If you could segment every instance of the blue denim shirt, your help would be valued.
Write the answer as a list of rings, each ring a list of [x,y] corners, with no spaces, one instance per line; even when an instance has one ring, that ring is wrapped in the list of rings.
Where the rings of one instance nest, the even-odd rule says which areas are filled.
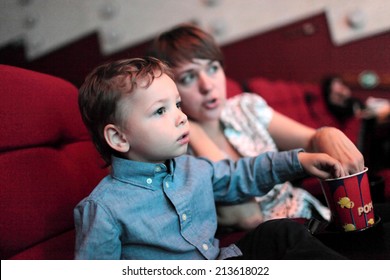
[[[104,178],[87,198],[83,199],[75,208],[74,213],[76,232],[76,242],[75,259],[220,259],[241,255],[240,250],[234,245],[224,248],[219,248],[219,242],[215,237],[217,222],[215,202],[237,203],[251,196],[262,196],[276,184],[306,175],[297,158],[298,149],[293,151],[277,153],[273,152],[265,153],[253,158],[242,158],[236,162],[227,160],[214,163],[208,160],[185,155],[169,161],[165,164],[139,162],[113,157],[111,174]]]

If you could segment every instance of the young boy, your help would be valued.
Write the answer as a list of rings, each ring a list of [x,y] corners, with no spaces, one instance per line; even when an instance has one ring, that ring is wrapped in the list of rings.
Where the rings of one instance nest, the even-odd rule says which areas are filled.
[[[322,178],[344,175],[340,163],[325,154],[309,154],[299,150],[277,153],[266,153],[254,158],[243,158],[236,162],[227,160],[214,163],[210,161],[185,155],[190,138],[187,117],[181,110],[181,99],[168,67],[158,60],[151,57],[120,60],[97,67],[86,79],[80,90],[79,105],[83,120],[90,132],[97,148],[111,169],[111,174],[102,180],[89,196],[77,205],[74,212],[76,231],[75,259],[224,259],[231,258],[254,259],[335,259],[343,257],[325,246],[309,234],[305,227],[295,222],[285,219],[269,221],[262,224],[235,244],[221,249],[216,238],[217,222],[215,202],[238,203],[252,196],[260,196],[266,194],[274,184],[311,174]]]

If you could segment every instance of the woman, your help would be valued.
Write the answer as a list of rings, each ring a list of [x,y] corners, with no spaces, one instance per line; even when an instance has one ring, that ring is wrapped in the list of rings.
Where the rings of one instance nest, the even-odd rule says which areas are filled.
[[[221,50],[217,45],[211,35],[192,25],[181,25],[163,33],[154,40],[149,54],[165,61],[173,68],[176,83],[182,99],[182,108],[191,120],[191,152],[196,155],[206,157],[212,160],[219,160],[223,158],[236,158],[254,155],[270,150],[287,150],[300,147],[308,151],[314,151],[326,153],[339,160],[348,175],[363,170],[364,162],[362,155],[354,145],[341,131],[334,128],[323,128],[316,130],[296,122],[269,107],[263,99],[256,94],[244,93],[226,101],[226,79],[223,67],[224,59]],[[330,219],[330,211],[305,190],[293,186],[290,181],[276,186],[266,196],[235,205],[218,205],[219,224],[226,226],[234,226],[245,229],[253,228],[263,221],[277,218],[294,217],[311,218],[320,216],[324,219]]]

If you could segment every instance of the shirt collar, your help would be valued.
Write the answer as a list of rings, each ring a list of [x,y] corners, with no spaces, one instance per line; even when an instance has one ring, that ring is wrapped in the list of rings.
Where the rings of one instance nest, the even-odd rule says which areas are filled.
[[[176,164],[175,159],[167,160],[166,164],[162,163],[155,163],[135,161],[112,156],[112,169],[111,174],[114,178],[124,182],[136,184],[140,184],[144,185],[145,178],[153,178],[164,173],[173,175],[175,168]]]

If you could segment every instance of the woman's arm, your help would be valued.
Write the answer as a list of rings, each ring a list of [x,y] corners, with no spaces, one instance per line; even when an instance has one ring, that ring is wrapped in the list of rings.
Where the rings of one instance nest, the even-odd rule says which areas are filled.
[[[316,130],[300,123],[274,110],[273,113],[272,118],[269,124],[268,130],[279,150],[289,150],[298,148],[302,148],[308,151],[312,151],[311,142],[312,138],[316,132]]]
[[[331,127],[326,127],[316,130],[299,123],[275,111],[269,125],[269,131],[279,149],[284,150],[288,150],[298,148],[303,148],[309,152],[319,152],[326,153],[331,156],[340,161],[344,169],[347,174],[352,174],[363,170],[364,166],[364,160],[362,155],[358,149],[346,135],[338,129]]]

